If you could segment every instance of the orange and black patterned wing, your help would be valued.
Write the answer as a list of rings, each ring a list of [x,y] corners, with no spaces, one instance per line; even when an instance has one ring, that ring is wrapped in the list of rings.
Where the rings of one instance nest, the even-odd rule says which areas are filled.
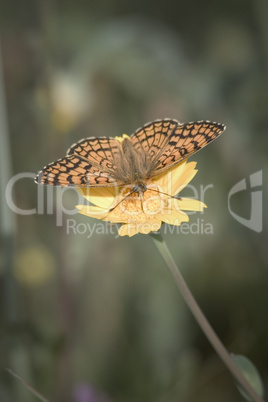
[[[61,186],[93,187],[111,187],[121,184],[105,171],[103,171],[96,167],[88,161],[77,155],[71,155],[60,159],[44,167],[38,174],[35,179],[35,183],[48,185]]]
[[[167,142],[174,130],[179,124],[177,120],[163,119],[148,123],[142,127],[137,130],[130,138],[134,148],[140,153],[145,154],[148,166],[153,165],[155,161],[157,161],[158,157],[161,153]]]
[[[121,145],[118,140],[114,138],[100,137],[93,137],[81,140],[77,143],[70,147],[70,148],[67,152],[67,156],[76,155],[80,157],[84,160],[103,171],[107,172],[108,174],[112,174],[116,171],[116,166],[120,157],[120,153]]]
[[[176,164],[189,157],[204,147],[220,135],[225,130],[225,126],[223,124],[206,121],[200,121],[198,122],[194,122],[183,124],[179,124],[174,128],[173,128],[168,140],[161,151],[153,162],[150,168],[150,178],[158,175]]]

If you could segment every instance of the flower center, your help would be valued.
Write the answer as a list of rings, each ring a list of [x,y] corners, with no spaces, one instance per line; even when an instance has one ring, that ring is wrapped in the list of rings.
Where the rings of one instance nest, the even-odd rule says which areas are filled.
[[[147,220],[162,212],[162,211],[166,204],[166,197],[155,191],[159,190],[157,186],[151,186],[152,191],[150,191],[150,187],[145,191],[141,193],[133,192],[131,195],[131,190],[127,188],[123,189],[116,200],[115,199],[115,204],[118,204],[113,211],[116,215],[122,219],[125,219],[129,222],[137,223],[146,221]]]

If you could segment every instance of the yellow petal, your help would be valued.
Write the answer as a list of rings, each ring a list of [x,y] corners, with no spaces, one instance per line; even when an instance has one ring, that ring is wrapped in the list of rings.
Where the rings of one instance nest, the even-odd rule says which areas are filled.
[[[151,219],[147,221],[142,223],[134,224],[128,224],[122,225],[118,231],[118,232],[120,236],[124,236],[126,235],[130,237],[138,233],[147,234],[152,231],[157,231],[160,229],[161,225],[161,221],[157,219]]]
[[[182,172],[178,172],[177,170],[174,170],[174,174],[172,180],[172,195],[178,194],[184,187],[186,187],[196,174],[198,170],[196,168],[195,170],[196,162],[190,162],[185,165],[185,168]]]
[[[127,134],[123,134],[121,137],[117,136],[115,138],[117,141],[122,142],[124,142],[122,141],[126,138],[130,138]]]
[[[143,234],[147,234],[152,231],[155,232],[159,230],[161,226],[161,220],[157,219],[151,219],[143,223],[140,223],[136,226],[138,226],[138,232]]]
[[[185,212],[170,208],[165,210],[167,211],[165,212],[156,216],[162,221],[169,224],[179,226],[183,222],[187,222],[189,221],[189,217]]]
[[[160,186],[162,191],[172,195],[178,194],[186,185],[190,182],[197,172],[195,168],[197,162],[191,162],[187,163],[187,160],[182,161],[182,162],[163,173],[155,179],[154,178],[152,182]]]
[[[99,219],[104,219],[108,214],[107,210],[105,210],[99,207],[90,205],[77,205],[76,207],[80,213],[87,216],[92,217]]]
[[[124,214],[120,214],[112,212],[108,213],[104,220],[107,221],[109,221],[115,223],[127,223],[129,217]]]
[[[130,224],[124,224],[119,228],[118,233],[121,236],[127,236],[131,237],[136,234],[138,233],[137,226],[138,225]]]
[[[179,209],[190,211],[203,211],[205,207],[206,208],[207,208],[206,204],[198,200],[194,199],[184,198],[182,198],[177,200],[173,199],[175,201],[174,205],[176,205],[177,204]]]
[[[87,188],[77,188],[77,191],[88,201],[102,208],[109,210],[110,209],[114,201],[114,197],[115,198],[119,191],[119,187],[99,187],[101,188],[93,187],[95,188],[89,187],[85,187]]]

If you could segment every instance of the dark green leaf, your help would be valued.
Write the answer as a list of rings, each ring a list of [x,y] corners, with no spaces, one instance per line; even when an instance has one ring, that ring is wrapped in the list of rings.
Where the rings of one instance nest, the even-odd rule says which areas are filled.
[[[264,388],[262,380],[259,373],[257,369],[254,365],[249,359],[244,356],[231,354],[231,357],[248,382],[260,397],[264,397]],[[239,390],[243,397],[249,401],[252,401],[252,399],[248,394],[241,386],[241,384],[237,385]]]

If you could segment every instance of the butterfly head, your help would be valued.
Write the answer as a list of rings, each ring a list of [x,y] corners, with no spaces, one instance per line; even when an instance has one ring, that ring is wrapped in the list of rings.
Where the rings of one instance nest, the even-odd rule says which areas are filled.
[[[147,190],[147,186],[145,184],[141,183],[138,183],[140,184],[135,184],[137,185],[133,186],[133,192],[139,193],[143,193]]]

